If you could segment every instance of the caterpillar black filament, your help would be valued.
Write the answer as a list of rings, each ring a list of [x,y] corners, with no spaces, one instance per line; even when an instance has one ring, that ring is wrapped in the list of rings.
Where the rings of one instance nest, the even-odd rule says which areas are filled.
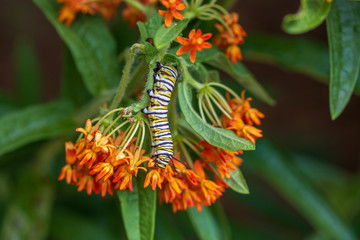
[[[159,168],[165,168],[174,157],[173,154],[173,143],[171,133],[169,126],[168,115],[168,106],[175,83],[177,76],[177,72],[175,68],[171,66],[162,65],[158,61],[157,66],[154,70],[154,86],[152,90],[147,90],[150,98],[150,105],[146,108],[143,109],[143,112],[148,115],[150,122],[150,127],[152,131],[153,141],[152,146],[155,150],[153,156],[155,159],[155,166]]]

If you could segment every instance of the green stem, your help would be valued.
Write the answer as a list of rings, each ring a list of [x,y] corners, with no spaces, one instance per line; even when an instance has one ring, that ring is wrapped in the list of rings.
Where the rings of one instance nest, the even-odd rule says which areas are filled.
[[[193,168],[194,170],[194,165],[189,153],[188,152],[185,146],[182,142],[179,142],[179,146],[184,156],[185,160],[192,170]]]
[[[143,12],[146,12],[147,9],[146,9],[145,5],[144,5],[137,1],[131,0],[125,0],[123,1],[131,5],[137,9]]]
[[[148,77],[145,89],[144,90],[142,98],[139,102],[131,106],[132,109],[134,113],[138,112],[143,109],[147,106],[149,99],[149,97],[146,91],[153,88],[154,79],[153,78],[153,73],[154,75],[153,69],[155,66],[156,62],[161,62],[164,57],[166,53],[169,46],[170,45],[167,45],[159,51],[158,55],[151,60],[149,64],[149,70]]]
[[[173,96],[177,96],[177,94],[178,88],[176,87],[173,92],[172,95],[172,97],[169,104],[171,107],[169,109],[169,113],[170,117],[169,122],[170,120],[170,126],[174,129],[172,129],[175,136],[177,133],[177,128],[176,123],[178,118],[176,108],[176,97]]]
[[[241,99],[233,90],[226,86],[219,83],[213,82],[212,82],[207,85],[212,85],[220,87],[224,89],[230,93],[236,98]]]
[[[193,146],[195,145],[193,144],[185,138],[181,140],[189,147],[199,156],[201,155],[199,154],[201,154],[199,150],[195,148],[197,147]]]
[[[126,141],[124,145],[121,146],[123,150],[122,151],[125,149],[126,149],[126,148],[131,141],[134,136],[136,133],[139,127],[139,122],[136,123],[136,124],[132,126],[130,132],[129,130],[129,134],[125,137],[126,138],[122,141]]]
[[[139,49],[144,52],[144,45],[140,44],[134,44],[130,49],[128,59],[123,70],[123,72],[120,83],[118,89],[117,94],[114,99],[111,105],[110,109],[116,108],[122,99],[124,95],[129,77],[131,67],[135,59],[135,50],[138,49]]]
[[[221,105],[225,108],[228,113],[232,113],[232,111],[229,105],[225,99],[219,92],[212,88],[211,88],[212,90],[210,92],[214,97],[218,99],[219,102],[220,100]]]
[[[217,101],[213,95],[212,96],[211,91],[209,95],[210,98],[220,111],[230,119],[231,119],[231,117],[226,111]]]
[[[206,105],[208,105],[206,101],[206,99],[201,102],[203,106],[203,108],[205,111],[205,112],[209,119],[212,123],[212,124],[217,125],[216,121],[214,119],[208,109]],[[206,103],[206,104],[204,103],[205,101]]]
[[[193,79],[186,66],[187,66],[187,64],[185,60],[181,57],[179,57],[180,62],[180,66],[181,74],[183,75],[184,83],[188,82],[194,87],[197,89],[199,89],[203,88],[204,85],[203,84],[198,82],[194,79]]]
[[[128,120],[126,120],[126,121],[117,126],[113,131],[109,133],[106,137],[109,137],[113,134],[123,126],[128,123]]]
[[[203,121],[206,122],[206,119],[203,111],[202,102],[203,95],[201,92],[198,97],[198,102],[200,114]]]
[[[207,95],[205,95],[206,101],[207,104],[210,110],[213,115],[214,119],[215,117],[216,123],[219,125],[217,126],[221,126],[221,123],[215,111],[215,109],[214,109],[210,99],[209,100],[209,96]]]

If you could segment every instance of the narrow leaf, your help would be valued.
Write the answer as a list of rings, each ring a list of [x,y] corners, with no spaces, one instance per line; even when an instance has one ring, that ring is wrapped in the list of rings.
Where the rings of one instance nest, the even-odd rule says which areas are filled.
[[[42,86],[41,82],[39,61],[36,55],[36,52],[33,45],[30,42],[21,41],[16,43],[14,51],[13,59],[14,65],[14,73],[19,96],[16,98],[20,106],[26,106],[40,102]]]
[[[137,180],[134,184],[134,191],[121,190],[123,191],[117,191],[117,195],[120,201],[122,215],[126,231],[127,236],[129,240],[140,240],[153,239],[154,235],[155,223],[156,197],[156,192],[149,187],[145,189],[143,186],[145,178],[146,173],[138,172]]]
[[[182,111],[187,122],[193,129],[196,132],[201,136],[209,143],[214,146],[226,149],[230,151],[247,150],[252,150],[255,148],[254,144],[246,139],[240,138],[238,137],[230,130],[219,128],[212,127],[211,125],[203,121],[193,108],[191,104],[191,89],[187,85],[183,83],[179,83],[179,91],[178,95],[179,99],[179,104]]]
[[[284,37],[266,34],[250,34],[247,38],[247,43],[242,48],[244,56],[247,60],[251,60],[264,63],[271,64],[281,67],[287,70],[309,75],[324,82],[328,82],[330,70],[329,61],[329,50],[325,43],[315,41],[304,38],[296,37]]]
[[[202,211],[200,212],[195,208],[191,208],[187,210],[188,215],[192,224],[200,239],[205,240],[215,240],[222,239],[221,235],[220,230],[212,213],[208,207],[203,207]]]
[[[13,150],[31,142],[42,139],[58,135],[75,127],[74,124],[70,116],[72,107],[68,102],[62,101],[46,104],[38,105],[15,111],[12,112],[0,118],[0,155]]]
[[[230,188],[236,192],[243,194],[249,194],[249,189],[245,179],[240,169],[238,168],[235,169],[237,170],[231,171],[230,170],[231,178],[226,178],[226,177],[222,180],[227,184],[228,184]],[[220,176],[216,168],[213,164],[210,164],[211,167],[219,177],[221,177]]]
[[[170,27],[166,28],[164,24],[159,28],[155,35],[154,39],[154,43],[157,48],[160,49],[171,43],[186,27],[189,22],[189,19],[184,19],[173,23]]]
[[[305,38],[298,37],[294,38],[288,38],[274,35],[264,34],[255,34],[250,34],[247,38],[247,43],[242,48],[245,59],[266,64],[275,65],[289,71],[291,71],[307,75],[321,82],[328,84],[330,79],[329,49],[325,43],[323,43]],[[360,79],[358,78],[354,90],[355,94],[360,95]]]
[[[275,102],[269,95],[265,90],[255,79],[252,75],[245,67],[242,63],[238,62],[236,64],[232,64],[230,60],[226,58],[226,57],[223,53],[219,53],[209,60],[204,62],[226,73],[235,80],[239,83],[246,89],[257,97],[261,100],[271,105],[275,105]]]
[[[228,218],[227,217],[223,207],[220,201],[217,201],[217,202],[213,204],[211,209],[216,219],[219,224],[221,232],[222,239],[224,240],[228,240],[232,239],[232,233],[230,223]]]
[[[57,21],[58,9],[55,1],[43,0],[33,0],[43,12],[56,29],[61,38],[62,38],[69,48],[75,60],[76,65],[89,91],[94,95],[98,95],[107,89],[116,85],[120,78],[120,71],[118,68],[116,56],[116,46],[115,41],[108,29],[103,19],[99,16],[78,16],[72,25],[68,27],[64,24]]]
[[[257,151],[247,153],[247,158],[246,165],[250,167],[255,172],[262,177],[276,189],[297,209],[299,213],[303,215],[317,231],[323,234],[329,239],[356,239],[353,233],[337,215],[318,193],[314,191],[305,178],[291,162],[287,155],[280,151],[267,141],[263,139],[257,142]]]
[[[64,46],[63,57],[63,70],[61,92],[61,96],[67,99],[71,100],[74,105],[80,107],[91,97],[85,86],[81,76],[75,65],[75,63],[70,51],[66,46]]]
[[[330,50],[330,64],[331,68],[330,77],[330,109],[332,120],[338,117],[344,109],[349,101],[359,75],[360,57],[360,17],[358,14],[360,10],[360,3],[344,0],[338,0],[333,2],[333,5],[327,19],[327,27]]]
[[[282,25],[283,29],[288,33],[293,34],[298,34],[306,32],[315,28],[323,22],[327,16],[330,9],[331,3],[325,0],[301,0],[301,5],[299,11],[295,14],[290,14],[285,16]]]

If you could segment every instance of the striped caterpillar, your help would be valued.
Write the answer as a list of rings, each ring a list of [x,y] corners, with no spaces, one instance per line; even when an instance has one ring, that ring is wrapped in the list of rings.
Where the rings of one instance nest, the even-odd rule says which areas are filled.
[[[162,65],[161,63],[157,62],[157,66],[154,70],[154,86],[152,90],[147,90],[150,98],[150,105],[142,110],[144,114],[147,114],[150,121],[150,126],[153,138],[152,148],[155,149],[153,156],[156,167],[164,169],[173,159],[178,160],[174,158],[173,144],[168,118],[168,106],[177,76],[177,70],[171,66]]]

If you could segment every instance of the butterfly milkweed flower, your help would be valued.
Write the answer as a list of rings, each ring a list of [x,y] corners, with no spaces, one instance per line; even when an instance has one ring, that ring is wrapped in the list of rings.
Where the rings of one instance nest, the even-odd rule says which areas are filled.
[[[253,126],[254,124],[259,125],[261,124],[261,119],[265,117],[265,115],[255,108],[252,108],[250,102],[253,98],[245,98],[245,91],[242,91],[241,98],[237,97],[231,99],[228,93],[227,96],[227,100],[230,107],[232,111],[231,118],[228,118],[225,114],[223,117],[223,121],[222,123],[224,128],[232,130],[237,136],[247,139],[254,143],[257,138],[262,137],[262,130],[259,129]]]
[[[226,47],[225,53],[226,51],[226,57],[230,59],[234,65],[238,59],[240,62],[242,59],[241,51],[238,45],[245,43],[244,38],[247,34],[242,27],[238,22],[239,17],[237,13],[232,13],[228,15],[224,14],[222,17],[228,27],[225,27],[221,24],[218,23],[214,25],[220,33],[214,37],[214,44],[225,50]]]
[[[76,130],[81,133],[79,140],[74,144],[70,142],[65,142],[66,158],[66,164],[61,171],[58,179],[61,180],[65,179],[68,184],[73,184],[78,186],[78,191],[86,190],[89,195],[93,192],[104,197],[108,193],[112,195],[114,189],[122,190],[126,189],[133,190],[132,181],[132,176],[137,176],[139,169],[147,171],[147,169],[139,165],[151,159],[144,155],[145,150],[141,149],[143,141],[138,145],[137,139],[143,139],[144,135],[139,134],[138,137],[134,137],[135,131],[130,134],[126,134],[121,130],[116,132],[116,130],[107,135],[99,130],[99,124],[93,126],[92,122],[89,118],[86,123],[84,128],[77,128]],[[130,123],[129,129],[139,128],[142,129],[144,124],[140,121],[134,121]]]
[[[190,51],[190,60],[193,64],[194,63],[196,58],[196,53],[197,51],[201,51],[204,49],[208,49],[212,47],[212,45],[205,40],[211,39],[212,33],[208,33],[204,34],[203,35],[201,29],[196,30],[194,29],[190,31],[188,39],[179,36],[177,37],[177,41],[184,46],[180,47],[176,53],[178,56]]]
[[[173,19],[173,18],[178,19],[183,19],[184,17],[181,13],[177,12],[182,10],[186,7],[186,3],[181,3],[182,0],[162,0],[161,2],[167,9],[166,11],[162,10],[160,10],[158,11],[160,15],[165,17],[165,25],[166,27],[170,27],[172,23]]]
[[[93,15],[96,13],[100,13],[104,18],[108,20],[114,15],[116,11],[116,7],[121,3],[121,0],[99,0],[95,1],[91,0],[56,0],[60,3],[63,3],[63,5],[59,12],[58,21],[63,22],[68,26],[70,26],[76,17],[77,13],[81,12],[83,14],[89,14]]]

